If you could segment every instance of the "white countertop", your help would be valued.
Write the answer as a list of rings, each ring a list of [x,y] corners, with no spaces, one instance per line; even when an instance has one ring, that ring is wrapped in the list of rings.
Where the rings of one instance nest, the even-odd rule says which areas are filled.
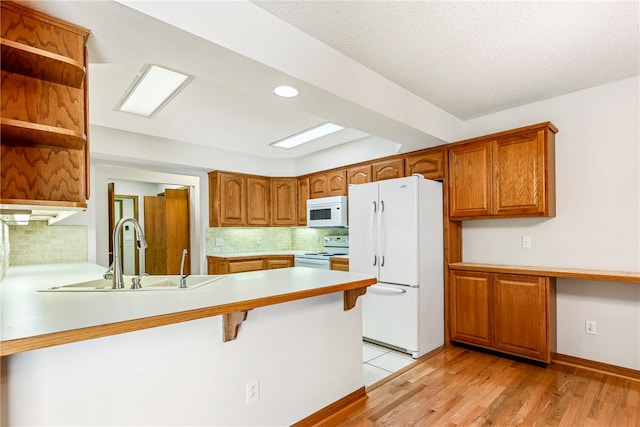
[[[314,296],[325,293],[365,287],[376,282],[371,275],[299,267],[232,274],[202,287],[183,290],[163,291],[54,292],[37,292],[37,290],[100,278],[106,268],[90,263],[64,263],[54,264],[10,267],[0,286],[1,326],[0,337],[3,342],[92,327],[110,325],[120,322],[188,312],[201,317],[248,309]],[[163,319],[164,324],[176,322]]]
[[[277,251],[262,251],[258,252],[254,251],[250,252],[237,252],[229,253],[231,252],[221,253],[208,253],[207,256],[214,257],[230,258],[237,257],[254,257],[263,256],[294,255],[300,255],[313,251],[287,250],[281,250]]]

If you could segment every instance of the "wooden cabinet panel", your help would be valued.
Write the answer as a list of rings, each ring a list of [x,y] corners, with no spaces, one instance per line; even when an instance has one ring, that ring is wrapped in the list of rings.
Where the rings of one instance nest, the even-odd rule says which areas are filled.
[[[307,226],[307,216],[306,201],[310,198],[309,191],[309,177],[298,177],[297,180],[297,225],[302,226]]]
[[[405,159],[405,175],[410,176],[416,173],[422,174],[426,179],[439,180],[444,179],[444,149],[439,149],[434,151],[423,152],[419,154],[407,156]]]
[[[508,275],[501,275],[495,274],[493,278],[494,347],[499,350],[535,359],[550,360],[549,332],[548,289],[546,278],[530,276]]]
[[[330,269],[332,270],[345,271],[349,271],[349,258],[331,257],[330,260]]]
[[[347,195],[347,187],[346,170],[339,170],[337,171],[331,171],[327,173],[327,192],[326,196],[332,196]]]
[[[404,168],[404,160],[400,158],[384,161],[372,163],[372,180],[377,181],[396,178],[405,177]]]
[[[264,257],[258,256],[231,258],[207,256],[208,274],[229,274],[270,269],[293,267],[294,263],[294,259],[293,255],[276,255]]]
[[[271,212],[271,224],[278,226],[292,226],[297,224],[296,208],[298,203],[296,193],[297,182],[296,178],[272,178],[270,182]]]
[[[479,273],[451,272],[450,295],[451,310],[450,327],[451,339],[488,347],[492,346],[491,315],[491,273]]]
[[[320,174],[314,174],[309,177],[309,192],[310,198],[318,198],[327,196],[327,178],[326,174],[322,173]]]
[[[89,164],[86,73],[87,56],[85,44],[89,34],[88,30],[13,2],[1,2],[1,41],[0,136],[1,141],[0,166],[1,173],[0,204],[5,205],[19,204],[26,206],[84,208],[89,197]]]
[[[263,269],[269,269],[288,268],[294,266],[294,260],[293,256],[272,256],[264,258],[263,264]]]
[[[551,313],[555,282],[552,278],[540,276],[514,275],[469,271],[451,271],[450,276],[450,339],[548,363],[550,362],[553,330]]]
[[[551,123],[547,122],[474,139],[449,148],[449,193],[450,215],[451,219],[463,219],[503,217],[555,216],[555,134],[557,130]]]
[[[246,185],[244,177],[239,174],[213,171],[209,175],[209,204],[210,208],[209,215],[209,222],[211,227],[228,226],[239,226],[246,225],[247,220],[246,207]]]
[[[309,177],[309,192],[310,198],[317,198],[340,195],[347,195],[347,185],[346,170],[342,169],[314,174]]]
[[[491,151],[489,142],[484,141],[475,143],[456,146],[449,149],[450,179],[450,218],[477,216],[488,216],[491,212],[490,200],[491,182]]]
[[[545,212],[547,208],[546,188],[545,139],[543,129],[498,139],[493,145],[494,201],[494,213],[501,215],[516,215],[541,214]]]
[[[370,164],[358,166],[347,169],[347,181],[348,185],[355,184],[359,184],[368,183],[372,181],[372,168]]]
[[[268,226],[270,223],[270,189],[269,178],[253,176],[246,176],[247,190],[247,225],[251,225]]]

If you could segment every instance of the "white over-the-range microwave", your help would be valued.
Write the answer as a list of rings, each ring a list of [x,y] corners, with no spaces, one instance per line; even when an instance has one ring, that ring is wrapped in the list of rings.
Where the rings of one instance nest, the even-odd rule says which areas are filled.
[[[307,200],[307,226],[312,228],[333,227],[347,227],[347,196],[332,196]]]

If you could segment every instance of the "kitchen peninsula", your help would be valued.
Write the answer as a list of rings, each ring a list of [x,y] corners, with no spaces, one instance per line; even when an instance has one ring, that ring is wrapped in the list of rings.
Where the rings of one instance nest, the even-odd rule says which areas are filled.
[[[364,395],[361,361],[361,305],[355,301],[376,279],[362,274],[294,268],[252,272],[230,275],[199,288],[169,291],[37,292],[48,287],[94,279],[104,272],[104,268],[93,264],[75,263],[70,264],[11,267],[2,283],[2,425],[223,425],[292,424],[345,397]],[[236,339],[225,342],[224,316],[248,312],[248,318],[241,326]],[[258,398],[248,404],[246,386],[256,381],[259,386]]]

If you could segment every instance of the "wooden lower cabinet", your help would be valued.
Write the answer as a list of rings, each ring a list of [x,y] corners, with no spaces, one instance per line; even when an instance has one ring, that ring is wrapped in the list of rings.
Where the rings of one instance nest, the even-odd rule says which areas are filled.
[[[479,346],[548,363],[551,361],[551,350],[555,348],[554,338],[553,309],[555,305],[555,278],[539,276],[514,275],[464,271],[452,271],[450,278],[450,302],[451,306],[450,327],[450,340]]]
[[[237,257],[223,257],[207,256],[208,274],[228,274],[261,270],[292,267],[294,266],[294,259],[293,255],[276,255],[272,256],[259,256]]]
[[[331,257],[330,260],[330,269],[333,270],[344,271],[348,272],[349,270],[349,260],[348,258],[336,257]]]

